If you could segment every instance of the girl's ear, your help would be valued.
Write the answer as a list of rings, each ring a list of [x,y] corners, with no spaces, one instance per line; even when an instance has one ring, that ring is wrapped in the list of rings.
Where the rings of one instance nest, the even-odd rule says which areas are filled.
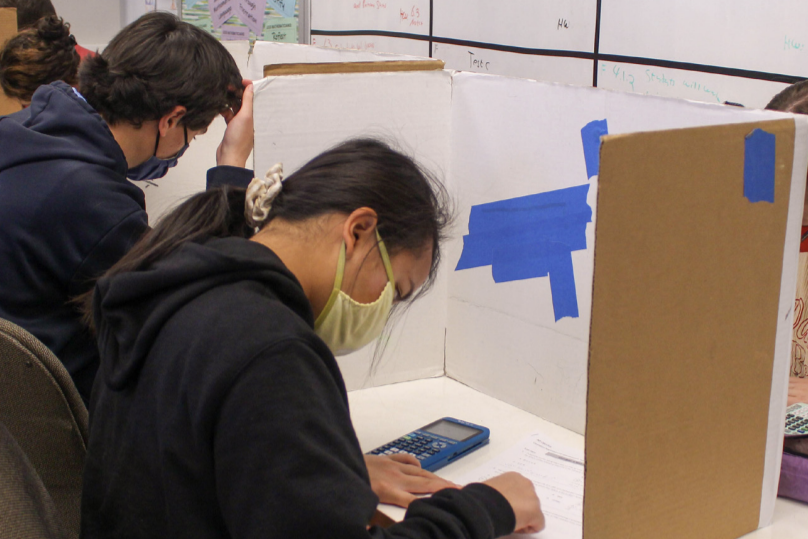
[[[356,210],[349,215],[343,226],[343,237],[346,247],[346,260],[349,260],[354,253],[358,250],[363,256],[371,247],[377,243],[376,234],[376,226],[378,221],[378,217],[376,213],[372,208],[364,207]]]

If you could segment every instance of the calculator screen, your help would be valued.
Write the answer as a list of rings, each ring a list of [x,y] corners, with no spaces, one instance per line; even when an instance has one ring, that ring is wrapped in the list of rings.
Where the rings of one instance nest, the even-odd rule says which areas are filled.
[[[420,429],[429,433],[434,434],[458,441],[464,441],[482,432],[481,430],[459,424],[454,422],[444,420],[440,420]]]

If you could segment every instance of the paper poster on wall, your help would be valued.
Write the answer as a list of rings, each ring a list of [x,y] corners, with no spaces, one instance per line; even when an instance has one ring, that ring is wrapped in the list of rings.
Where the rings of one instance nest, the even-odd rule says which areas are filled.
[[[253,42],[257,40],[297,43],[299,21],[297,0],[184,0],[182,7],[182,19],[211,33],[221,40],[249,40]]]

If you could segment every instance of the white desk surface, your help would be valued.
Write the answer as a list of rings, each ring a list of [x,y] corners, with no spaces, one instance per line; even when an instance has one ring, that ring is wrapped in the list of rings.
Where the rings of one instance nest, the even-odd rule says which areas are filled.
[[[541,430],[548,436],[571,447],[584,447],[584,437],[472,389],[447,377],[441,377],[353,391],[349,395],[352,418],[363,452],[367,452],[441,417],[449,416],[486,426],[491,430],[491,442],[486,446],[439,470],[438,475],[453,481],[509,448],[529,433]],[[776,502],[773,525],[749,534],[743,539],[808,539],[808,505],[779,497]],[[383,511],[396,521],[403,518],[405,510],[385,505]]]

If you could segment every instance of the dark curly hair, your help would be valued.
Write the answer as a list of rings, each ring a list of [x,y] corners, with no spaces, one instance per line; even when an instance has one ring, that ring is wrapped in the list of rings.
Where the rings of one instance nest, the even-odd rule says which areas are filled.
[[[72,85],[78,84],[77,75],[80,59],[75,49],[75,39],[70,34],[70,25],[54,15],[38,20],[35,26],[22,31],[7,42],[0,54],[0,85],[7,96],[18,99],[24,104],[29,104],[38,86],[60,80]]]
[[[230,108],[237,108],[243,88],[240,72],[230,53],[210,34],[167,13],[155,12],[144,15],[117,34],[101,54],[84,60],[80,69],[79,80],[80,91],[89,104],[112,126],[124,121],[138,127],[147,121],[158,120],[178,105],[188,109],[181,122],[191,130],[204,130],[218,114]]]

